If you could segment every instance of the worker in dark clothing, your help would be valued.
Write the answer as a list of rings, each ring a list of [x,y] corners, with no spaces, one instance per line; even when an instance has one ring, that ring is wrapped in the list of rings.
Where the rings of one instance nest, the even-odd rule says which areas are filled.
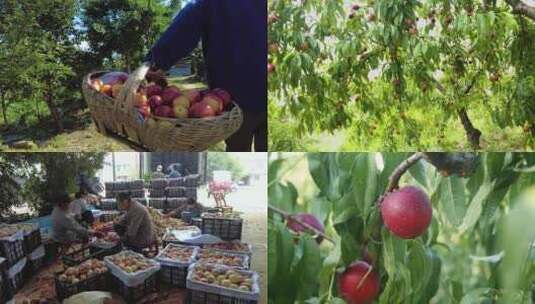
[[[168,70],[181,59],[190,54],[202,39],[203,54],[207,68],[209,88],[222,88],[228,91],[244,112],[244,120],[241,128],[226,141],[228,151],[250,151],[254,140],[255,151],[267,151],[267,0],[191,0],[177,15],[170,26],[152,48],[146,59],[151,62],[153,72],[149,73],[148,77],[155,81],[160,80],[166,74],[162,71]]]

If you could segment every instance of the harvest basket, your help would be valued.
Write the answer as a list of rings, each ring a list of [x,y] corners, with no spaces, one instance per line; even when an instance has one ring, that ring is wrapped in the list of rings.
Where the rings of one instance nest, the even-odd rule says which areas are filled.
[[[216,117],[196,119],[189,118],[183,119],[175,119],[152,116],[144,120],[134,107],[135,93],[149,70],[149,64],[145,63],[130,75],[118,97],[114,99],[93,89],[90,84],[91,80],[102,75],[107,72],[99,72],[88,74],[85,78],[82,85],[84,97],[91,111],[92,117],[97,127],[98,131],[104,134],[108,131],[122,136],[152,151],[203,151],[227,138],[238,130],[243,120],[242,110],[235,104],[232,109]]]
[[[27,266],[28,261],[27,258],[23,258],[14,265],[9,269],[7,274],[10,291],[12,295],[16,294],[23,286],[26,282],[28,272],[29,268]]]
[[[86,291],[110,291],[109,284],[110,276],[108,270],[106,272],[92,276],[84,280],[77,283],[71,284],[59,280],[60,273],[56,274],[54,278],[55,280],[55,286],[57,298],[60,300],[62,300],[78,293]]]

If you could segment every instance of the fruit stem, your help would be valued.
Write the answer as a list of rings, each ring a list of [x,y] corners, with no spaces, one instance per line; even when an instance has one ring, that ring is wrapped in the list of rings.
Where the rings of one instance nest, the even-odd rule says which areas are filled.
[[[389,178],[389,183],[386,189],[385,194],[389,193],[398,188],[399,188],[399,181],[404,173],[412,166],[424,157],[424,153],[420,152],[416,152],[418,153],[415,153],[398,165]]]
[[[268,205],[268,209],[271,211],[276,213],[280,215],[286,220],[290,218],[294,221],[308,229],[314,231],[317,235],[322,237],[322,238],[327,240],[334,244],[335,244],[335,241],[324,233],[316,228],[307,223],[304,222],[284,211],[278,208]]]
[[[357,286],[357,289],[361,289],[360,288],[363,284],[368,276],[369,276],[373,269],[373,267],[371,264],[370,266],[365,274],[360,281]]]

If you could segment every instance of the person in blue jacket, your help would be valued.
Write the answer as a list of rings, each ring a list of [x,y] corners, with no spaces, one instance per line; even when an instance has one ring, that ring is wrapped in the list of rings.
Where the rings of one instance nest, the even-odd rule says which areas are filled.
[[[154,81],[163,76],[165,71],[169,69],[181,59],[191,53],[202,40],[203,53],[207,70],[208,85],[212,88],[222,88],[228,91],[244,112],[244,121],[240,129],[226,141],[227,151],[250,151],[254,140],[255,151],[267,151],[267,0],[190,0],[178,14],[160,38],[152,47],[146,59],[151,62],[153,72],[148,74]]]

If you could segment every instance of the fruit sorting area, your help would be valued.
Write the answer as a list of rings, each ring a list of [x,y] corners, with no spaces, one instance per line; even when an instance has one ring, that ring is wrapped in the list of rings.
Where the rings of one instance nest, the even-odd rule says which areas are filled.
[[[111,245],[120,243],[117,235],[113,230],[113,222],[121,212],[117,210],[103,210],[92,228],[102,232],[102,236],[88,244],[73,245],[61,255],[55,255],[45,235],[43,248],[46,254],[40,267],[32,271],[32,263],[27,263],[21,272],[19,285],[11,287],[11,296],[15,298],[17,303],[57,303],[76,292],[87,290],[100,290],[112,292],[114,298],[129,303],[186,303],[190,300],[194,303],[256,303],[259,293],[259,279],[252,263],[253,250],[246,240],[230,240],[217,244],[185,244],[176,239],[163,240],[165,235],[173,235],[173,231],[190,229],[193,234],[202,232],[202,224],[203,218],[241,221],[239,215],[232,213],[224,213],[213,210],[196,218],[182,219],[162,217],[162,211],[151,207],[148,200],[149,210],[159,238],[160,245],[157,252],[147,252],[145,257],[124,249],[117,251],[117,247]],[[194,219],[199,223],[199,227],[192,225]],[[245,299],[238,299],[245,295]]]

